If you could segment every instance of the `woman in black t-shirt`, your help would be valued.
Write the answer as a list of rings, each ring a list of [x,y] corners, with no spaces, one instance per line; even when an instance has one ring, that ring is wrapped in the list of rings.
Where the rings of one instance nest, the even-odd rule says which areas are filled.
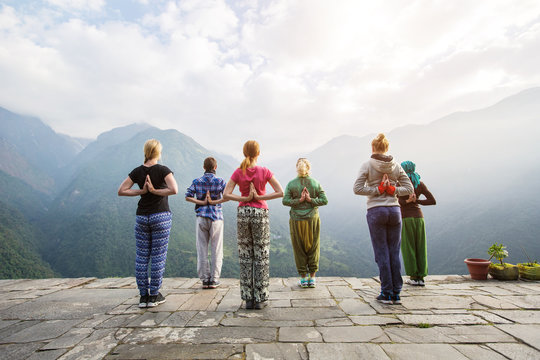
[[[163,295],[159,292],[165,267],[169,237],[172,219],[168,203],[168,196],[177,194],[178,190],[177,184],[172,172],[169,168],[157,163],[161,155],[162,146],[158,140],[153,139],[146,141],[144,147],[145,160],[144,164],[132,170],[128,176],[119,187],[118,196],[141,196],[137,207],[135,228],[136,246],[136,260],[135,271],[137,284],[140,294],[139,307],[154,307],[166,301]],[[151,259],[150,283],[148,279],[148,268]],[[138,185],[139,189],[132,189],[134,183]]]

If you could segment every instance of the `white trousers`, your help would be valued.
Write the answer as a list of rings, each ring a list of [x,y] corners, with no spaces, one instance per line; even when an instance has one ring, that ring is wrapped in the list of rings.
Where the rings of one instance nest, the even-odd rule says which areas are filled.
[[[198,261],[197,262],[197,270],[199,278],[203,281],[215,281],[219,280],[221,271],[223,256],[223,220],[219,220],[213,221],[212,219],[198,216],[196,224],[196,244]],[[211,253],[211,260],[209,265],[208,256],[208,251],[210,247]]]

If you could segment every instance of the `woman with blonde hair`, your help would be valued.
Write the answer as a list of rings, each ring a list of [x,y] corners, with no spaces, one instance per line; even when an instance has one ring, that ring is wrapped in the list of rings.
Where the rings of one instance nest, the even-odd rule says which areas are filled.
[[[257,160],[260,153],[259,144],[253,140],[244,143],[243,152],[245,157],[239,168],[235,170],[226,186],[223,196],[224,200],[233,200],[239,202],[237,213],[237,234],[240,268],[240,282],[241,298],[245,301],[246,309],[261,309],[266,306],[269,294],[268,290],[269,284],[269,255],[270,235],[268,206],[266,200],[278,198],[283,196],[283,190],[279,182],[268,168],[257,165]],[[271,185],[275,192],[266,194],[266,183]],[[238,184],[241,195],[232,194]]]
[[[379,269],[381,288],[381,294],[375,299],[386,304],[401,304],[400,294],[403,283],[401,276],[400,250],[401,234],[401,214],[398,197],[412,194],[414,189],[409,177],[392,156],[387,154],[390,145],[384,134],[379,134],[372,142],[372,157],[362,165],[353,188],[354,194],[367,196],[367,220],[376,262]]]
[[[168,196],[177,194],[178,188],[173,173],[168,167],[157,163],[161,156],[162,145],[158,140],[150,139],[144,145],[144,163],[130,172],[127,178],[123,181],[118,190],[118,196],[140,196],[136,213],[135,235],[136,241],[136,257],[135,272],[137,285],[140,293],[139,307],[154,307],[166,301],[163,295],[159,292],[165,267],[172,217],[168,202]],[[150,283],[148,277],[148,269],[151,260]],[[134,183],[138,185],[139,189],[132,189]]]
[[[300,275],[299,286],[304,287],[316,287],[315,275],[319,268],[320,244],[320,220],[318,212],[318,207],[328,203],[325,193],[318,181],[310,176],[311,163],[305,158],[301,158],[297,160],[296,168],[298,176],[288,183],[282,203],[287,206],[291,207],[289,220],[291,240],[298,274]]]

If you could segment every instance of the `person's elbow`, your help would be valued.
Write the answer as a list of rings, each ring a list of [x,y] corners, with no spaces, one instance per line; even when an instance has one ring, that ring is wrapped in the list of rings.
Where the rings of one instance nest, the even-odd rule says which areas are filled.
[[[168,192],[169,194],[167,195],[174,195],[178,194],[178,186],[175,184],[173,184],[168,186]]]

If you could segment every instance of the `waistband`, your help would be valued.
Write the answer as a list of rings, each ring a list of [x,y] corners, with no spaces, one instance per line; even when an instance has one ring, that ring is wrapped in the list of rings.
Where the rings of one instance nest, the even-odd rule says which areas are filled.
[[[237,208],[237,215],[240,216],[268,216],[269,212],[269,210],[267,209],[259,208],[248,206],[242,206]]]

